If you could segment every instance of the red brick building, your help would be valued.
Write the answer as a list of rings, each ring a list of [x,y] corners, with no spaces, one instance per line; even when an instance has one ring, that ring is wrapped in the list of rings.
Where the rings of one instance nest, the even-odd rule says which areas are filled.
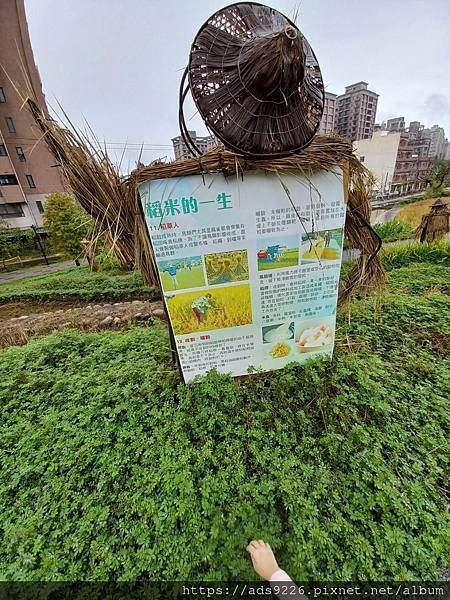
[[[391,192],[396,192],[400,194],[423,191],[426,187],[426,179],[430,176],[434,163],[434,159],[429,156],[430,146],[430,139],[419,136],[415,136],[413,132],[403,132],[400,137],[394,173],[392,181]]]
[[[21,109],[21,102],[9,78],[20,88],[24,89],[24,69],[38,103],[46,113],[46,105],[38,70],[34,60],[25,13],[24,0],[0,0],[0,61],[8,75],[0,67],[0,216],[2,226],[18,227],[41,226],[46,194],[63,190],[62,180],[54,159],[43,143],[39,141],[39,135],[34,125],[32,117],[25,109]]]

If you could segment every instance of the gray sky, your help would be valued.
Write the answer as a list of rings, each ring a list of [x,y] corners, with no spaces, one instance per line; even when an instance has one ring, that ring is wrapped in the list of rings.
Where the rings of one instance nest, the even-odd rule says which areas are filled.
[[[119,146],[145,143],[144,162],[172,153],[170,139],[178,134],[178,88],[183,69],[187,62],[190,45],[198,29],[211,14],[229,2],[223,0],[25,0],[32,44],[48,102],[53,107],[57,99],[78,127],[86,119],[99,138],[108,142],[113,156],[120,155]],[[318,57],[327,91],[342,93],[346,85],[362,80],[368,82],[370,89],[380,94],[376,121],[402,115],[407,120],[419,120],[427,126],[439,123],[450,136],[450,33],[448,0],[273,0],[265,1],[290,17],[299,8],[298,26],[309,41]],[[125,168],[137,158],[136,147],[129,145]],[[187,125],[201,133],[206,133],[197,115]],[[195,113],[191,103],[186,113],[187,119]]]

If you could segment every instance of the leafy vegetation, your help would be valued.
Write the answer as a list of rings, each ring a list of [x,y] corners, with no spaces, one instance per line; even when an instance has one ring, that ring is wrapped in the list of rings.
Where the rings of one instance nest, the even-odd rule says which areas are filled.
[[[8,227],[5,223],[0,220],[0,261],[5,265],[6,261],[13,262],[17,262],[13,259],[25,260],[34,257],[41,257],[42,254],[37,241],[36,236],[32,228],[20,228]],[[47,237],[41,237],[40,241],[47,253],[53,252]]]
[[[158,296],[159,292],[153,288],[146,286],[137,272],[129,272],[125,274],[117,274],[105,272],[92,273],[85,267],[75,267],[58,272],[5,283],[0,285],[0,303],[22,300],[43,300],[73,298],[88,300],[107,298],[123,298],[138,294],[148,294],[152,296]]]
[[[413,242],[412,243],[393,245],[381,250],[381,262],[387,271],[415,263],[428,263],[438,265],[450,265],[450,242],[447,240],[439,240],[430,244]]]
[[[240,381],[213,372],[199,382],[184,386],[173,366],[167,332],[159,326],[122,333],[92,334],[60,333],[0,353],[0,416],[4,430],[0,439],[0,508],[3,530],[0,558],[2,578],[20,580],[255,579],[244,548],[250,537],[269,539],[283,567],[297,580],[377,579],[433,580],[449,556],[444,483],[449,455],[449,297],[441,291],[449,269],[435,259],[444,254],[444,244],[413,251],[414,264],[399,248],[390,264],[390,287],[379,310],[376,299],[353,302],[338,319],[338,347],[331,365],[325,359]]]
[[[376,232],[384,242],[390,242],[412,238],[414,234],[414,230],[410,224],[397,220],[393,220],[382,224],[378,224],[374,225],[374,229]]]
[[[50,240],[54,249],[74,258],[80,257],[83,253],[79,242],[84,238],[88,237],[92,228],[92,219],[81,207],[74,197],[66,193],[56,192],[47,196],[45,204],[44,221],[44,226],[49,233]]]
[[[434,168],[429,185],[427,189],[427,194],[433,198],[437,198],[443,195],[445,189],[450,186],[450,162],[446,161],[440,161],[435,164]]]

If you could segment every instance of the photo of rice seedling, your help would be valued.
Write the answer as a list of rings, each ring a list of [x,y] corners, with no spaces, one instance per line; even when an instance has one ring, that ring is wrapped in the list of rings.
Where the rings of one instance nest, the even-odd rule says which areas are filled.
[[[171,295],[166,297],[169,312],[174,332],[177,335],[247,325],[252,323],[252,313],[250,288],[248,284]]]
[[[281,236],[276,238],[265,238],[258,240],[258,247],[257,258],[259,271],[287,267],[297,266],[299,258],[299,241],[297,236]]]
[[[205,285],[205,280],[201,256],[188,257],[161,261],[158,262],[158,268],[163,288],[166,291],[172,291],[180,289],[185,289],[197,287],[201,287]]]
[[[216,285],[238,281],[248,280],[249,276],[248,258],[246,250],[237,250],[235,251],[223,252],[219,253],[209,254],[204,256],[207,279],[209,285]]]
[[[343,239],[343,231],[340,227],[339,229],[328,230],[306,234],[302,234],[301,249],[301,264],[305,264],[323,261],[335,261],[340,259],[342,251]]]

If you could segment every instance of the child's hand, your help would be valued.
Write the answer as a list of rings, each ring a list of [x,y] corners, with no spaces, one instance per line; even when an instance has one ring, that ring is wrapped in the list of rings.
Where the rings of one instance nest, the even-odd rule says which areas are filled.
[[[279,568],[271,548],[270,545],[262,540],[254,540],[249,543],[246,549],[250,554],[255,572],[268,582],[272,576]]]

